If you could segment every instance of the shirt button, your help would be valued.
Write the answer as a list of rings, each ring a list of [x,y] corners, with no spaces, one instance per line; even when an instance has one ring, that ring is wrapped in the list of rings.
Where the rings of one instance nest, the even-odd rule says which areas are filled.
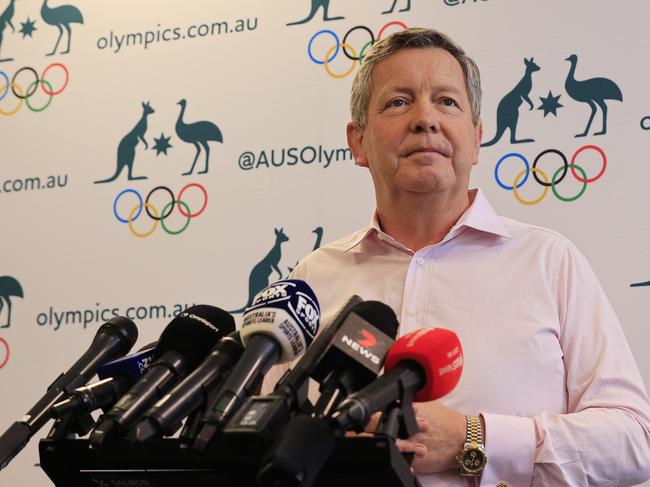
[[[424,259],[423,257],[419,257],[416,259],[416,263],[419,265],[422,265],[424,263]]]
[[[413,317],[417,316],[418,313],[417,310],[411,310],[408,312],[409,316]]]

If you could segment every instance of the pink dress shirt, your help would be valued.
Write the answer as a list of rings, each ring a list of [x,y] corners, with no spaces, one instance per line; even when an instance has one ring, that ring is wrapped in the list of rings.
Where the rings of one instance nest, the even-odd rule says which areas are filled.
[[[498,216],[480,190],[471,190],[472,204],[441,242],[413,252],[381,230],[375,212],[370,227],[325,246],[303,259],[291,275],[312,285],[322,307],[322,323],[326,325],[345,300],[352,294],[389,304],[400,319],[400,335],[425,327],[444,327],[456,331],[464,350],[464,370],[458,386],[440,401],[452,409],[467,415],[484,415],[488,462],[479,485],[540,486],[635,485],[650,477],[650,407],[642,379],[617,318],[585,257],[566,239],[553,231]],[[424,487],[474,485],[474,480],[459,476],[456,470],[438,474],[418,476]],[[275,367],[265,384],[275,383],[283,371]]]

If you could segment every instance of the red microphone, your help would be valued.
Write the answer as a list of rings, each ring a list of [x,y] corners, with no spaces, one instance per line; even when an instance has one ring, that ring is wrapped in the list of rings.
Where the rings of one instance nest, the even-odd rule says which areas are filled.
[[[415,401],[421,402],[435,400],[449,393],[457,384],[461,376],[463,364],[463,354],[459,338],[453,331],[441,328],[418,330],[400,337],[389,350],[385,360],[385,373],[374,382],[348,397],[340,405],[330,419],[336,429],[354,429],[361,432],[368,423],[374,412],[382,410],[402,396],[404,391],[414,392]]]

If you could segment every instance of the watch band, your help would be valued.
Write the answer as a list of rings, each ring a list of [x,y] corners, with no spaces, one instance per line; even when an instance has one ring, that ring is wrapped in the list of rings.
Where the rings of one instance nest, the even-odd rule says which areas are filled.
[[[476,477],[480,476],[487,462],[487,458],[483,441],[483,433],[479,416],[466,416],[466,436],[465,443],[456,458],[458,463],[461,476],[469,476]]]
[[[477,445],[483,445],[483,438],[481,424],[480,420],[478,416],[466,416],[466,443]]]

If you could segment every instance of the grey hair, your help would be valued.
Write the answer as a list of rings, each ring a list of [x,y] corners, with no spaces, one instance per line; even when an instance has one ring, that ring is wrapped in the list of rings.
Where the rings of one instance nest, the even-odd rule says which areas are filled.
[[[402,49],[419,48],[441,48],[449,52],[459,63],[464,74],[466,87],[471,107],[473,124],[477,125],[480,115],[480,108],[482,95],[479,69],[475,62],[468,56],[462,48],[446,35],[433,29],[415,28],[399,31],[377,42],[369,48],[353,81],[350,103],[352,120],[361,128],[365,128],[367,121],[367,114],[370,97],[370,90],[371,78],[374,67],[379,63]]]

